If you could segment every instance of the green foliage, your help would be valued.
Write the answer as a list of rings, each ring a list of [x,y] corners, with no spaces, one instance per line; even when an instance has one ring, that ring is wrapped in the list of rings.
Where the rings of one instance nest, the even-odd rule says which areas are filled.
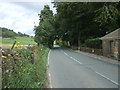
[[[30,58],[30,54],[33,52],[31,50],[27,50],[23,52],[22,51],[22,55],[25,59]]]
[[[84,43],[87,47],[94,48],[101,48],[102,46],[102,41],[98,38],[91,38],[93,39],[89,39],[85,40],[85,43]]]
[[[15,38],[15,37],[17,34],[12,30],[5,28],[1,28],[0,30],[2,30],[2,37],[5,38]]]
[[[30,52],[34,52],[30,50],[21,50],[17,51],[20,53],[21,58],[20,60],[16,60],[15,63],[16,62],[13,67],[14,67],[12,72],[6,72],[7,66],[9,64],[5,63],[4,65],[3,63],[3,88],[46,88],[46,84],[48,83],[47,79],[47,75],[46,71],[47,67],[46,68],[47,62],[47,57],[49,50],[48,48],[40,46],[42,47],[36,47],[34,54],[35,52],[35,62],[33,65],[31,62],[31,58],[28,58],[28,57],[30,53]],[[13,63],[15,61],[12,60]],[[11,63],[11,62],[9,62],[7,63]]]
[[[60,39],[56,39],[55,42],[56,42],[55,45],[63,46],[62,40]]]
[[[2,34],[0,36],[2,36],[4,38],[10,38],[15,39],[16,36],[25,36],[29,37],[30,36],[24,33],[23,35],[21,32],[19,32],[17,33],[12,30],[5,28],[1,28],[0,26],[0,32],[2,32]]]
[[[45,5],[43,10],[41,10],[41,13],[39,15],[40,19],[39,26],[38,26],[34,28],[35,32],[35,40],[38,44],[42,44],[46,46],[51,47],[54,40],[53,41],[54,36],[53,38],[54,34],[54,30],[53,25],[54,19],[53,18],[53,14],[52,9],[51,11],[48,5]]]
[[[70,42],[72,46],[79,46],[85,42],[85,40],[86,40],[92,37],[92,38],[101,37],[107,34],[105,33],[107,32],[111,32],[119,28],[119,19],[120,15],[119,10],[120,9],[119,4],[118,2],[114,3],[104,2],[69,2],[57,2],[53,4],[56,7],[57,13],[55,16],[55,23],[56,23],[54,27],[60,38],[65,41],[69,41]]]
[[[18,32],[17,35],[20,36],[25,36],[29,37],[29,35],[28,35],[24,33],[24,34],[20,32]]]
[[[97,10],[96,11],[98,17],[95,18],[95,20],[96,22],[100,22],[102,24],[100,25],[112,22],[116,22],[117,17],[119,14],[119,12],[117,8],[116,7],[118,3],[107,3],[102,6],[104,7],[102,7]]]
[[[47,46],[51,46],[54,40],[57,39],[62,39],[62,42],[64,43],[63,41],[70,42],[71,46],[76,46],[78,47],[82,45],[85,41],[86,40],[92,37],[93,38],[101,37],[107,34],[105,33],[107,32],[111,32],[115,30],[120,27],[120,2],[108,3],[110,2],[54,2],[54,7],[56,8],[57,12],[57,14],[53,15],[52,12],[49,8],[49,6],[45,6],[44,8],[39,15],[40,17],[40,21],[39,26],[35,27],[35,40],[38,44],[42,44]]]
[[[14,37],[17,39],[6,38],[2,38],[2,42],[0,42],[1,43],[2,43],[4,47],[4,43],[6,46],[8,44],[9,45],[14,43],[14,41],[20,42],[20,45],[24,45],[33,44],[37,44],[34,42],[34,38],[23,36],[25,37]]]

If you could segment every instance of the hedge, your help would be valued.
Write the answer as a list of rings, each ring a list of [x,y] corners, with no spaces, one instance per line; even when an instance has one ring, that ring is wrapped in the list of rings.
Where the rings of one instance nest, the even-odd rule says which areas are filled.
[[[100,49],[102,48],[102,40],[101,40],[98,38],[91,38],[93,39],[89,39],[85,40],[85,43],[84,43],[87,47]]]

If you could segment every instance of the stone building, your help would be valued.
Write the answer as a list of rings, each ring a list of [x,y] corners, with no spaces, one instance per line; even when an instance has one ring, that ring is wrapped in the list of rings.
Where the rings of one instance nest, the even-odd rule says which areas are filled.
[[[120,28],[108,34],[103,37],[101,37],[102,42],[103,54],[105,56],[113,58],[112,57],[115,59],[120,60]]]

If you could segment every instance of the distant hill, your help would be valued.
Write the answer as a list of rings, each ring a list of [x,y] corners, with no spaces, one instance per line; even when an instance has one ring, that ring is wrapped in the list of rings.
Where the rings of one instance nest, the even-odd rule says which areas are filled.
[[[1,32],[0,36],[4,38],[15,38],[17,36],[25,36],[29,37],[29,35],[28,35],[24,33],[24,34],[20,32],[17,33],[10,29],[0,27],[0,34]]]

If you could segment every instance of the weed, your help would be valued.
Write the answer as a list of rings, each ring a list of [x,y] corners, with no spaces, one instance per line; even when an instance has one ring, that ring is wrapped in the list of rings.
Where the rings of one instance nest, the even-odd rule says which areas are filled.
[[[37,52],[35,52],[35,63],[33,64],[31,63],[30,54],[30,53],[34,51],[32,51],[28,49],[27,50],[19,51],[20,53],[21,59],[16,61],[16,64],[14,64],[11,74],[9,70],[7,71],[5,71],[9,68],[7,68],[7,64],[4,63],[3,66],[3,88],[45,88],[47,80],[46,71],[46,67],[47,57],[49,50],[48,48],[44,47],[37,47]]]

